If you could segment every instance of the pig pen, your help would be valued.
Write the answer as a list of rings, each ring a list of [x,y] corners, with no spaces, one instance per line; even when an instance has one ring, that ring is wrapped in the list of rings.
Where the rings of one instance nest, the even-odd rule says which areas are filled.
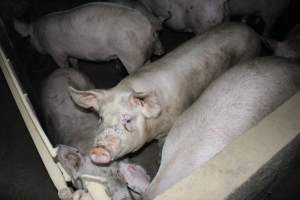
[[[157,199],[271,199],[298,199],[300,195],[297,187],[300,182],[300,163],[295,154],[300,152],[298,134],[300,129],[299,124],[300,119],[299,110],[295,109],[300,106],[299,94],[298,94],[277,110],[233,144],[229,146],[222,152],[191,176],[181,182]],[[18,114],[2,75],[1,77],[2,111],[3,123],[1,153],[1,170],[0,199],[58,199],[57,194],[35,150],[24,125],[20,119],[16,120],[13,118]],[[12,27],[12,19],[17,16],[30,21],[46,13],[72,7],[88,1],[55,1],[23,1],[2,1],[0,5],[2,18],[4,22],[1,26],[1,46],[12,63],[25,91],[26,91],[41,124],[44,123],[40,112],[39,93],[41,82],[57,67],[50,56],[43,56],[39,54],[31,47],[27,41],[18,36]],[[115,61],[99,63],[80,61],[79,68],[92,79],[98,88],[111,88],[127,75],[124,68],[120,71],[115,68]],[[134,155],[130,155],[133,161],[143,165],[152,178],[155,174],[159,165],[159,148],[157,142],[152,142]],[[187,33],[178,33],[164,28],[160,36],[167,53],[194,35]],[[292,12],[298,8],[292,5],[289,13],[282,17],[275,27],[272,33],[274,38],[281,38],[292,27],[293,23],[300,21]],[[278,128],[276,136],[268,137],[259,140],[260,144],[255,144],[258,133],[262,131],[267,132],[278,123],[286,125],[284,130]],[[255,159],[255,151],[260,148],[260,159]],[[243,156],[242,152],[249,152],[250,156]],[[283,141],[282,137],[283,133],[288,135]],[[250,167],[244,169],[238,168],[245,165]],[[14,125],[10,125],[10,121],[17,121]],[[273,148],[262,149],[269,146],[275,147]],[[153,61],[159,57],[153,57]],[[14,132],[9,134],[5,132]]]

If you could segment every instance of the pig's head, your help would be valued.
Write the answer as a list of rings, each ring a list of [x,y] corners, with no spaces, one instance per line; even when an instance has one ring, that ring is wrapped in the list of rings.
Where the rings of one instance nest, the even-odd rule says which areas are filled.
[[[103,131],[96,136],[94,146],[90,152],[90,157],[94,163],[108,163],[128,153],[136,151],[146,143],[149,139],[149,133],[151,130],[151,121],[159,116],[161,109],[155,92],[144,93],[136,92],[132,90],[117,89],[105,90],[95,90],[81,91],[70,88],[70,93],[75,103],[84,108],[91,108],[98,112],[101,120]]]
[[[17,32],[23,37],[29,38],[29,40],[31,44],[39,53],[44,54],[45,52],[41,46],[38,40],[36,39],[39,38],[35,36],[34,33],[33,25],[32,24],[28,24],[17,20],[14,20],[14,27]]]

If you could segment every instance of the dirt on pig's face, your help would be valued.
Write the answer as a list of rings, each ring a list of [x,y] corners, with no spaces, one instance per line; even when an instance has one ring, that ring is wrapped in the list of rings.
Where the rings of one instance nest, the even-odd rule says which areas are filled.
[[[136,151],[146,143],[148,139],[148,133],[149,129],[148,122],[152,120],[160,115],[160,106],[157,98],[155,92],[141,93],[143,92],[136,92],[132,90],[113,90],[115,89],[107,90],[99,90],[79,91],[71,88],[70,91],[72,98],[77,105],[86,108],[92,108],[99,113],[99,123],[101,123],[101,132],[96,136],[94,146],[91,147],[90,156],[91,160],[95,163],[108,163],[128,153]]]

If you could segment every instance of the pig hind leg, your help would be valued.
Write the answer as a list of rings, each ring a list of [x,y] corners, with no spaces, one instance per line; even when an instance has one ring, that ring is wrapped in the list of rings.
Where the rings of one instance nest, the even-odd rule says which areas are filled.
[[[69,62],[73,68],[78,69],[79,69],[78,60],[79,59],[72,57],[70,57],[68,58]]]
[[[56,54],[51,54],[57,65],[62,68],[69,67],[68,56],[65,54],[60,54],[54,53]]]
[[[130,74],[137,70],[140,67],[144,64],[146,60],[145,56],[140,53],[135,54],[129,55],[130,54],[125,55],[121,54],[123,55],[118,56],[122,63],[125,67],[128,73]]]
[[[124,66],[120,60],[118,59],[116,59],[115,66],[116,71],[121,75],[124,76],[128,75],[128,74]]]
[[[154,50],[153,54],[159,56],[163,55],[165,52],[165,50],[160,40],[159,39],[158,33],[156,31],[154,34],[155,41],[154,44]]]
[[[117,56],[121,61],[127,70],[128,73],[130,74],[137,70],[137,68],[141,67],[150,56],[150,52],[152,52],[153,48],[152,44],[150,44],[147,40],[148,38],[136,33],[132,31],[128,31],[126,34],[126,39],[124,39],[116,44],[117,47],[118,45],[118,49],[116,49],[116,54]]]

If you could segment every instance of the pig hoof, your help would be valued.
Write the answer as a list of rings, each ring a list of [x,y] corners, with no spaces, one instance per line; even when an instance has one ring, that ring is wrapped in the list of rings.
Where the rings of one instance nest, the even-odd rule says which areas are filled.
[[[104,164],[108,163],[112,161],[110,153],[106,148],[102,147],[97,147],[93,148],[90,152],[90,156],[91,160],[95,163]]]

